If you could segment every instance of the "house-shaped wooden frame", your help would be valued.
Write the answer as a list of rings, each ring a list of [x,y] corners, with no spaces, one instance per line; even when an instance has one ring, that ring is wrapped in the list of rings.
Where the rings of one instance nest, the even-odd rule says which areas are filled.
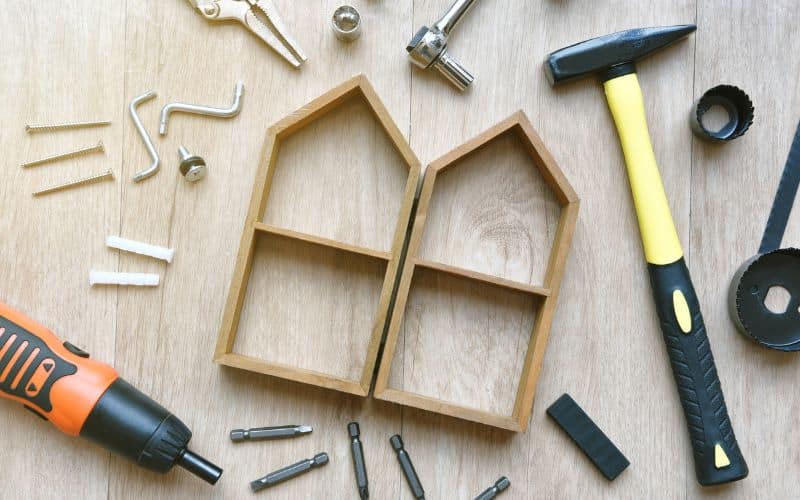
[[[555,310],[562,278],[579,210],[579,199],[553,158],[524,114],[518,112],[431,164],[426,172],[411,233],[409,245],[389,326],[384,353],[380,365],[375,388],[376,398],[518,432],[525,431],[528,426],[537,382]],[[512,414],[499,414],[416,393],[389,387],[390,374],[416,268],[431,271],[468,280],[477,286],[495,287],[537,298],[539,304],[518,384]],[[554,193],[561,210],[542,285],[537,286],[421,258],[418,253],[428,219],[431,200],[435,195],[436,179],[448,169],[458,167],[460,161],[501,136],[511,134],[524,145],[525,150],[547,185]]]
[[[244,227],[214,358],[216,363],[363,396],[368,394],[372,379],[401,258],[412,207],[421,169],[419,162],[369,82],[363,75],[359,75],[328,92],[290,115],[270,128],[266,138]],[[343,255],[342,261],[367,260],[385,267],[376,316],[364,322],[372,326],[363,369],[358,379],[350,379],[305,368],[267,361],[235,352],[234,347],[253,265],[256,243],[259,238],[282,238],[308,245],[330,249]],[[390,250],[363,247],[281,227],[265,224],[260,220],[268,203],[281,144],[290,136],[343,104],[357,98],[365,103],[409,171],[395,225],[394,236]],[[314,303],[305,305],[311,311],[314,307]],[[332,168],[347,168],[335,164]]]

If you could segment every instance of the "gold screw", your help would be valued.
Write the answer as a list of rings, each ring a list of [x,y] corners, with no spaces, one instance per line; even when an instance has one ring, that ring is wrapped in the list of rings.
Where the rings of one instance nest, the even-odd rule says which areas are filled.
[[[98,182],[104,180],[113,180],[114,176],[112,170],[109,169],[104,173],[81,179],[62,184],[49,188],[34,192],[32,196],[36,197],[65,190]]]
[[[104,152],[104,146],[102,142],[100,142],[96,145],[87,147],[64,153],[49,156],[36,160],[20,164],[22,168],[26,168],[40,165],[57,161],[76,157],[90,154],[96,152]]]
[[[85,122],[75,122],[46,125],[26,125],[25,129],[30,134],[41,132],[50,132],[71,129],[78,129],[82,128],[106,126],[110,125],[112,121],[89,121]]]

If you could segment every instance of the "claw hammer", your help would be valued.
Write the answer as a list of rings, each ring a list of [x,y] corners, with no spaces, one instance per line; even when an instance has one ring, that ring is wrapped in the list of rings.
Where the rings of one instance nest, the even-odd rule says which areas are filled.
[[[714,485],[736,481],[747,477],[748,468],[737,443],[728,414],[699,304],[685,261],[655,158],[648,129],[642,92],[636,74],[635,62],[673,43],[695,31],[694,24],[664,27],[635,29],[595,38],[558,50],[548,56],[545,67],[549,81],[553,85],[591,75],[599,75],[603,83],[608,103],[620,137],[637,214],[656,307],[680,398],[684,411],[694,454],[696,476],[701,485]]]

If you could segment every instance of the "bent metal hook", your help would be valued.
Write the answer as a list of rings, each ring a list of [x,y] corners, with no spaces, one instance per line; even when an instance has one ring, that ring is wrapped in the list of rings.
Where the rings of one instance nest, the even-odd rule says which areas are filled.
[[[244,86],[242,82],[237,82],[235,89],[234,101],[229,108],[218,108],[177,102],[168,104],[163,107],[161,112],[160,127],[160,135],[166,135],[168,122],[170,114],[174,112],[180,112],[203,115],[222,118],[230,118],[238,115],[242,107],[242,97],[244,93]]]
[[[137,107],[142,103],[155,98],[157,94],[153,91],[148,91],[143,94],[133,99],[130,104],[129,109],[131,117],[137,130],[142,138],[153,161],[149,168],[139,172],[133,177],[134,182],[140,182],[156,174],[159,169],[160,163],[160,158],[150,137],[145,129],[137,112]]]

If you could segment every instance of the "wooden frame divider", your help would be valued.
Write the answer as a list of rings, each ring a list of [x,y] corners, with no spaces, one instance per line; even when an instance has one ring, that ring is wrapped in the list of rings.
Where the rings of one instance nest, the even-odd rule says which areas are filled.
[[[537,382],[541,368],[567,258],[579,211],[579,198],[524,113],[520,111],[434,162],[427,169],[418,202],[416,215],[411,231],[410,241],[388,330],[383,356],[380,364],[374,392],[375,398],[518,432],[525,431],[528,427]],[[389,378],[414,274],[416,268],[425,268],[465,278],[493,286],[538,297],[541,301],[531,335],[517,391],[512,414],[505,415],[468,407],[459,404],[389,387]],[[553,191],[562,208],[545,275],[543,287],[534,286],[441,263],[424,260],[417,257],[425,228],[425,224],[437,177],[450,168],[456,166],[459,161],[500,136],[512,132],[522,143],[547,184]]]
[[[216,363],[362,396],[369,393],[406,236],[408,224],[420,175],[421,165],[402,134],[366,77],[358,75],[326,93],[272,126],[267,133],[240,244],[214,357]],[[251,272],[257,239],[261,235],[273,235],[342,251],[356,256],[382,260],[387,263],[387,270],[383,281],[377,314],[374,320],[362,373],[358,380],[351,380],[325,373],[270,362],[234,352],[234,345]],[[361,99],[368,105],[377,121],[408,168],[408,176],[396,225],[391,251],[387,252],[358,246],[313,235],[265,224],[260,219],[265,210],[270,193],[281,141],[352,99]]]

